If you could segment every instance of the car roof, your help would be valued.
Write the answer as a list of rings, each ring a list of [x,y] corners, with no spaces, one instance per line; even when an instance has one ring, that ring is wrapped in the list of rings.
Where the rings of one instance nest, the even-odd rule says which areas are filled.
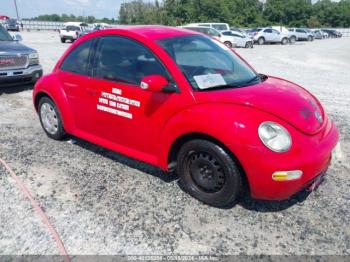
[[[96,31],[89,34],[94,36],[94,34],[98,35],[111,34],[117,34],[123,31],[129,32],[136,35],[152,40],[155,40],[180,36],[193,35],[199,34],[199,33],[184,28],[172,27],[168,26],[150,25],[136,25],[132,26],[119,26],[107,29]]]

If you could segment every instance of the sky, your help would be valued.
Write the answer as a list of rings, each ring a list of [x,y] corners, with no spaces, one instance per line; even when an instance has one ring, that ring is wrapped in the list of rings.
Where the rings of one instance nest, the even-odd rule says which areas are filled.
[[[82,15],[86,16],[91,15],[95,16],[97,18],[101,18],[105,17],[110,18],[117,18],[117,14],[119,13],[119,9],[120,5],[125,0],[17,0],[17,4],[20,18],[29,18],[37,16],[43,14],[51,14],[55,13],[60,14],[64,13],[77,15]],[[0,15],[6,15],[10,17],[16,17],[16,14],[14,4],[14,0],[0,0]]]
[[[120,4],[128,0],[17,0],[17,4],[20,18],[28,18],[35,17],[42,14],[53,14],[55,13],[60,14],[64,13],[69,14],[73,14],[77,16],[82,15],[87,16],[92,15],[97,18],[101,18],[105,17],[110,18],[116,18],[119,12]],[[6,15],[10,17],[16,17],[16,14],[14,4],[14,0],[0,0],[0,15]],[[313,0],[314,3],[318,0]],[[151,0],[145,0],[148,1],[153,1]],[[265,1],[267,0],[260,0]]]

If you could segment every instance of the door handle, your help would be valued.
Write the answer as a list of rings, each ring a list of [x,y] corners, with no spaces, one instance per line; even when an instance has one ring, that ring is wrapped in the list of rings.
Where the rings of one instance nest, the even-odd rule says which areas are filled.
[[[91,88],[86,88],[87,95],[88,94],[92,96],[96,96],[97,95],[97,91],[95,89]]]

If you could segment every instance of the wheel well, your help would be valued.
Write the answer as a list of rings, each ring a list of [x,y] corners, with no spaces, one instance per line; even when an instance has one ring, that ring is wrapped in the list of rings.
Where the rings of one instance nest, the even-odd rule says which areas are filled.
[[[201,139],[209,141],[218,145],[223,149],[226,151],[236,164],[243,177],[244,183],[245,186],[248,191],[249,189],[249,185],[247,177],[243,168],[240,162],[234,154],[221,142],[215,138],[211,136],[205,134],[199,133],[190,133],[177,138],[175,141],[172,145],[169,151],[168,158],[168,164],[170,168],[171,168],[175,167],[177,159],[177,156],[182,146],[186,143],[192,140],[199,139]]]
[[[50,96],[43,92],[41,92],[37,94],[34,101],[35,109],[38,110],[39,102],[41,98],[46,97],[50,98],[51,100]]]

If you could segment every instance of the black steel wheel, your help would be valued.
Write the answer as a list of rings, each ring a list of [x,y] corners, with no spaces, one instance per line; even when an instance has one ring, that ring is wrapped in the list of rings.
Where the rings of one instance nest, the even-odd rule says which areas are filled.
[[[234,202],[241,191],[242,185],[242,181],[240,172],[236,165],[235,161],[231,157],[225,150],[218,145],[212,142],[204,140],[193,140],[183,145],[178,155],[178,160],[177,171],[180,178],[180,181],[184,188],[189,194],[203,202],[213,206],[221,207],[226,206]]]

